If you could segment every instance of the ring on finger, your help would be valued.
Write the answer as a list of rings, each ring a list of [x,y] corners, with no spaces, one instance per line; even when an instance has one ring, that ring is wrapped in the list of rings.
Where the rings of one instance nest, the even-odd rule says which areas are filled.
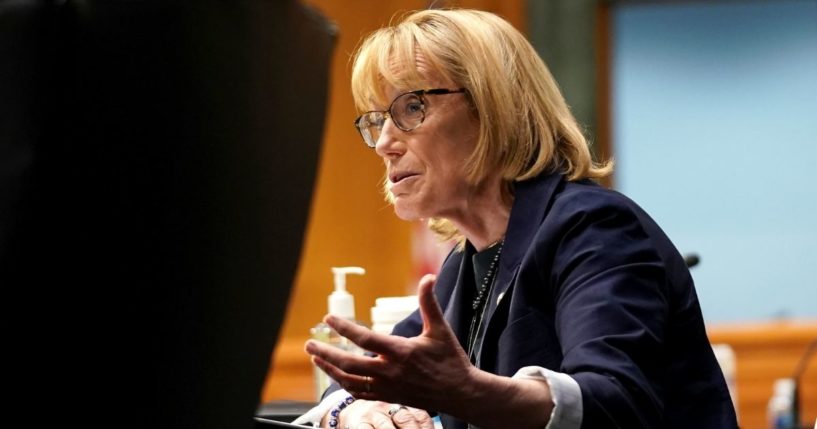
[[[392,417],[398,412],[403,409],[407,409],[408,408],[404,406],[399,404],[392,404],[388,411],[388,416]]]
[[[372,377],[368,376],[366,376],[365,379],[365,391],[368,393],[372,392],[371,391],[371,386],[373,381]],[[365,423],[368,424],[370,423]]]

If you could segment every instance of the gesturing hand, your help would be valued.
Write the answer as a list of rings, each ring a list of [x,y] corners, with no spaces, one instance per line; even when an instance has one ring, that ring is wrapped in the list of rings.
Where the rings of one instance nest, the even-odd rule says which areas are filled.
[[[376,357],[358,355],[315,341],[307,341],[306,350],[312,357],[314,363],[358,399],[363,399],[405,404],[421,408],[445,411],[469,396],[470,382],[477,370],[470,362],[452,330],[445,320],[433,292],[436,277],[427,274],[420,282],[418,292],[423,329],[419,336],[411,338],[379,334],[344,319],[329,315],[324,320],[341,335],[366,350],[376,353]]]

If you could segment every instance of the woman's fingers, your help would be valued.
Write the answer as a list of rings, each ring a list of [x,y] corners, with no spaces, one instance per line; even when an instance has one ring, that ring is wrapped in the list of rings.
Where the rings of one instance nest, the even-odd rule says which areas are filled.
[[[463,389],[463,382],[467,381],[471,365],[465,353],[447,322],[434,294],[435,276],[429,275],[421,279],[418,293],[421,317],[424,325],[422,334],[416,337],[406,338],[375,333],[352,322],[333,316],[327,316],[324,320],[342,336],[370,351],[377,353],[375,357],[356,354],[312,339],[306,343],[306,352],[313,356],[313,362],[328,375],[356,398],[376,401],[399,402],[421,407],[435,406],[437,402],[451,400],[451,394]],[[430,429],[434,426],[427,415],[401,411],[401,422],[406,428]],[[431,391],[426,387],[430,384],[440,387]]]
[[[420,281],[418,289],[418,296],[420,312],[423,322],[423,335],[429,336],[433,338],[440,339],[447,337],[452,334],[434,293],[433,289],[436,282],[436,276],[427,273]]]
[[[385,382],[381,379],[374,377],[351,374],[344,371],[317,356],[313,356],[312,361],[316,366],[322,370],[345,390],[357,399],[376,401],[388,400],[394,396],[389,390],[391,383]]]
[[[357,400],[342,413],[339,428],[343,428],[347,427],[351,429],[357,428],[364,429],[397,429],[397,427],[392,421],[387,412],[389,405],[388,403],[373,401]]]
[[[423,410],[415,408],[403,406],[395,406],[397,407],[392,414],[392,420],[398,429],[434,429],[433,421],[428,413]]]
[[[377,333],[367,328],[345,319],[333,315],[329,315],[324,318],[325,323],[327,323],[341,335],[360,347],[377,354],[386,355],[392,354],[399,345],[393,336]]]
[[[353,374],[374,376],[383,374],[385,371],[385,363],[380,360],[375,358],[346,351],[336,347],[313,340],[309,340],[306,344],[305,349],[308,354],[318,357],[346,372]]]
[[[342,387],[358,399],[373,399],[374,393],[376,388],[373,377],[368,376],[363,376],[349,373],[326,361],[317,356],[313,356],[312,361],[317,366]]]
[[[382,413],[375,413],[371,416],[372,420],[371,424],[372,423],[375,429],[397,429],[391,418],[387,415]]]

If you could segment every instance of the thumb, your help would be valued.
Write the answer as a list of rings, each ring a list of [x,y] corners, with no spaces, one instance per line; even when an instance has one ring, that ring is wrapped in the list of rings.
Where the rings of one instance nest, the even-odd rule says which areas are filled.
[[[434,286],[436,282],[436,276],[427,273],[420,281],[418,288],[418,297],[420,313],[423,321],[423,334],[430,334],[438,332],[443,329],[447,328],[447,323],[434,293]]]

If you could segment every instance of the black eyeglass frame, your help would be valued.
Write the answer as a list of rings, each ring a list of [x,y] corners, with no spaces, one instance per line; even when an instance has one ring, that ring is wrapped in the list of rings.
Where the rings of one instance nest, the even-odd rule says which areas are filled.
[[[369,143],[360,124],[363,117],[373,113],[381,113],[383,116],[383,122],[380,126],[381,130],[386,119],[391,119],[395,126],[402,131],[407,132],[417,129],[424,122],[425,116],[425,102],[424,95],[443,95],[460,93],[464,93],[468,90],[465,88],[450,89],[444,88],[436,88],[432,89],[425,89],[410,91],[402,93],[395,97],[387,110],[374,110],[365,112],[356,118],[354,122],[354,126],[358,131],[367,147],[372,148],[376,147],[376,141]],[[405,128],[395,121],[391,112],[397,100],[409,94],[413,94],[419,98],[422,104],[422,115],[419,123],[415,126],[409,128]]]

